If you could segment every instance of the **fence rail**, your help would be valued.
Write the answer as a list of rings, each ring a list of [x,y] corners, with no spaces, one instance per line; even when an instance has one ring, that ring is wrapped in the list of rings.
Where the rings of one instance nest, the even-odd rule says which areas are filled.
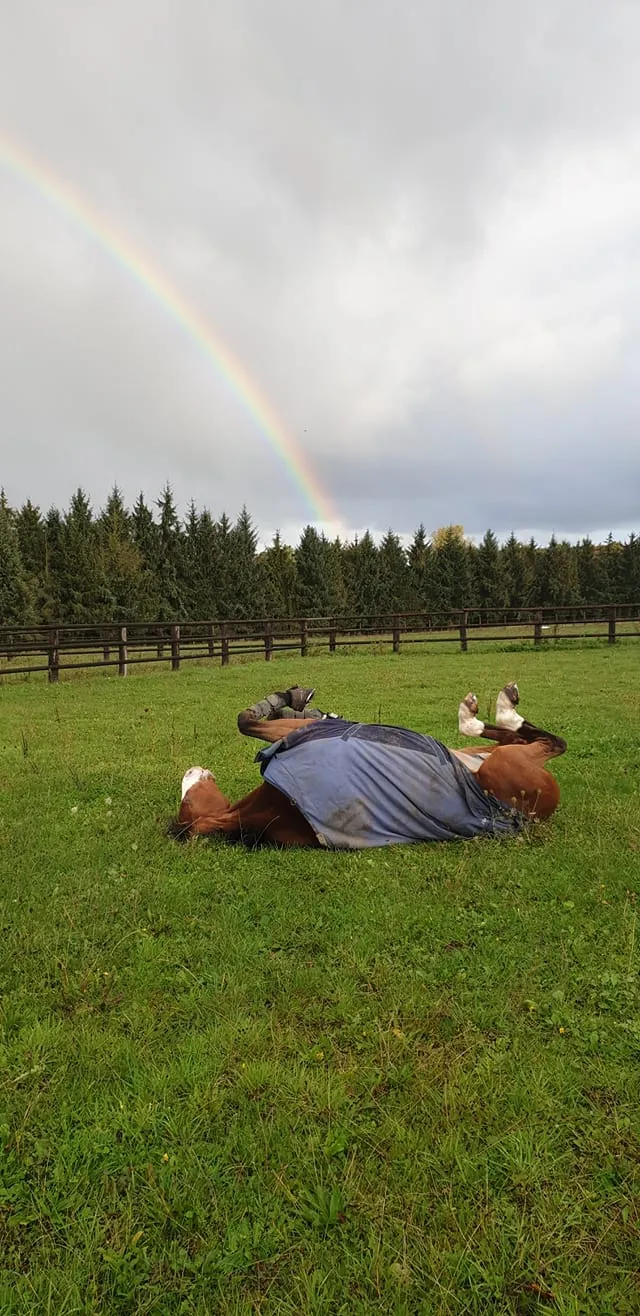
[[[311,648],[335,653],[339,649],[369,645],[390,646],[396,654],[407,644],[458,644],[463,652],[475,641],[531,641],[535,646],[560,639],[602,639],[613,645],[620,638],[640,637],[640,604],[605,604],[580,607],[523,609],[496,609],[472,608],[448,611],[378,614],[367,617],[303,617],[295,619],[234,619],[207,621],[17,627],[0,627],[0,676],[47,672],[49,681],[56,682],[62,670],[117,667],[119,676],[126,676],[131,665],[169,662],[176,672],[184,661],[217,659],[224,667],[236,656],[262,654],[267,662],[277,653],[296,652],[305,658]]]

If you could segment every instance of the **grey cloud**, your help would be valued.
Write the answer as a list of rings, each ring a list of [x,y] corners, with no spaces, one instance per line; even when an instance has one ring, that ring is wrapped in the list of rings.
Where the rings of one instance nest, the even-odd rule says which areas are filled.
[[[640,524],[637,390],[633,381],[638,322],[640,112],[634,54],[640,37],[640,10],[635,1],[507,0],[346,4],[339,0],[312,7],[285,0],[182,1],[116,0],[108,6],[25,0],[5,16],[0,63],[0,127],[81,195],[181,292],[260,386],[337,506],[344,527],[398,528],[462,521],[473,534],[485,528],[569,532]],[[311,508],[266,439],[195,345],[104,248],[0,166],[0,391],[4,436],[1,478],[10,499],[66,502],[79,481],[98,504],[116,480],[131,499],[142,485],[152,498],[169,479],[183,505],[191,495],[216,512],[250,506],[264,534],[309,520]]]

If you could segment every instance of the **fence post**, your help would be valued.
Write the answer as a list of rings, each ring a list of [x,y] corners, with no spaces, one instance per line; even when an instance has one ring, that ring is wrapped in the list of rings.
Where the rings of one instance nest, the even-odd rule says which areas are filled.
[[[209,624],[207,628],[207,632],[208,652],[209,657],[213,658],[214,654],[214,631],[213,624]]]
[[[301,623],[300,637],[301,657],[306,657],[308,649],[308,623],[305,618]]]
[[[399,653],[400,649],[400,632],[399,617],[396,613],[393,618],[392,635],[393,653]]]
[[[229,640],[227,636],[225,623],[221,623],[220,629],[221,639],[221,665],[229,665]]]
[[[460,614],[460,622],[459,626],[461,651],[466,652],[468,648],[467,633],[467,613],[464,609]]]
[[[59,633],[57,628],[50,631],[50,645],[48,653],[48,678],[49,682],[57,682],[59,678]]]
[[[175,671],[179,670],[180,664],[180,628],[179,624],[173,624],[171,628],[171,668]]]
[[[118,676],[127,677],[128,663],[127,636],[127,629],[125,625],[120,628],[120,635],[118,649]]]
[[[329,629],[329,653],[335,653],[336,647],[337,628],[333,623],[333,618],[332,623]]]
[[[265,661],[271,661],[273,648],[273,636],[271,626],[267,625],[265,629],[264,638]]]
[[[541,643],[542,637],[542,610],[537,610],[534,621],[534,643],[537,645]]]
[[[608,644],[616,644],[616,607],[614,604],[610,609],[609,615],[608,634]]]

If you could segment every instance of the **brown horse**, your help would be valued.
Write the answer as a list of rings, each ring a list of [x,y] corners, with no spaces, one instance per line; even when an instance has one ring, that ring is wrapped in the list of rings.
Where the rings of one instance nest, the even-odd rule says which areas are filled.
[[[559,803],[559,786],[545,766],[548,760],[565,752],[564,740],[529,723],[516,712],[519,696],[517,684],[509,683],[498,695],[495,725],[479,721],[477,696],[469,693],[459,706],[459,732],[495,742],[490,748],[447,749],[441,743],[403,729],[346,722],[308,707],[314,692],[295,687],[269,697],[238,715],[239,730],[274,747],[261,753],[263,776],[274,775],[280,786],[268,779],[233,805],[224,795],[211,772],[197,766],[184,773],[180,811],[168,831],[177,838],[215,835],[255,845],[264,842],[285,846],[351,848],[427,839],[449,839],[491,831],[516,831],[528,820],[549,818]],[[409,809],[410,822],[386,823],[383,840],[372,821],[379,776],[384,780],[393,755],[407,774],[400,783],[388,783],[383,805],[388,810]],[[318,822],[314,781],[320,782],[319,771],[324,765],[335,778],[321,789],[337,792],[345,807],[332,809],[329,830]],[[368,773],[369,788],[356,799],[344,801],[351,794],[349,773]],[[457,792],[455,806],[442,804],[443,789],[434,771],[447,773],[449,789]],[[344,757],[357,750],[358,760]],[[296,768],[303,782],[298,791]],[[408,781],[414,782],[413,803]],[[339,772],[346,786],[336,783]]]

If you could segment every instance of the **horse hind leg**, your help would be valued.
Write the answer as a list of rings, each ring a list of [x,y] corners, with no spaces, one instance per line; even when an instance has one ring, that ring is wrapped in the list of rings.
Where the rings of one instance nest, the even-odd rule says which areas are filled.
[[[301,729],[298,723],[319,720],[325,715],[319,710],[309,706],[315,690],[296,686],[282,692],[275,692],[238,714],[237,722],[238,728],[242,734],[271,743],[284,738],[292,731]]]
[[[501,729],[512,731],[521,742],[528,744],[545,742],[546,748],[545,759],[562,755],[566,751],[567,745],[564,739],[533,724],[516,711],[520,697],[517,682],[509,682],[499,693],[496,702],[496,724]]]

